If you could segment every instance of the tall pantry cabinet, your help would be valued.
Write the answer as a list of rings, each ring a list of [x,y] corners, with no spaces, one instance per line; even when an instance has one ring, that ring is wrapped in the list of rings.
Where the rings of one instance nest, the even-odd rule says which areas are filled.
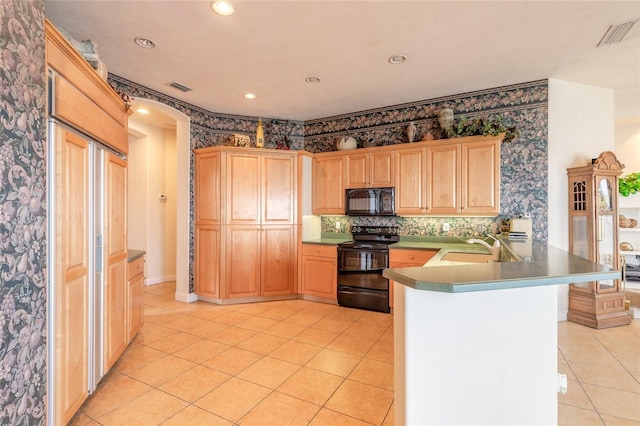
[[[47,231],[50,235],[48,288],[50,292],[48,316],[50,348],[48,356],[48,405],[51,424],[67,424],[128,344],[127,324],[126,249],[126,162],[123,158],[127,152],[127,108],[122,100],[47,20],[45,34],[49,97],[48,114],[48,185],[49,219]]]
[[[195,250],[195,275],[196,293],[205,300],[244,299],[266,296],[283,296],[295,293],[296,276],[297,190],[297,153],[279,150],[226,147],[214,147],[195,150],[195,209],[196,213]]]

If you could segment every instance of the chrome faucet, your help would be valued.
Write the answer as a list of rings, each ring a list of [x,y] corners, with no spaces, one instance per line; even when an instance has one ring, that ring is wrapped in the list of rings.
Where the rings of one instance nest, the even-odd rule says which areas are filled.
[[[494,240],[493,245],[489,245],[486,241],[480,239],[472,238],[466,240],[466,243],[471,244],[478,244],[482,245],[488,249],[492,256],[492,260],[496,261],[500,261],[500,256],[501,246],[500,241],[496,238],[489,234],[486,235]]]

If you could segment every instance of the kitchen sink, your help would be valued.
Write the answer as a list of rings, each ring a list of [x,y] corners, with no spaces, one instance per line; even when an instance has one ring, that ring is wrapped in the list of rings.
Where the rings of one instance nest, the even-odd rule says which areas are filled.
[[[439,260],[446,261],[458,262],[475,263],[487,263],[492,261],[492,255],[490,254],[475,253],[459,252],[448,252]]]

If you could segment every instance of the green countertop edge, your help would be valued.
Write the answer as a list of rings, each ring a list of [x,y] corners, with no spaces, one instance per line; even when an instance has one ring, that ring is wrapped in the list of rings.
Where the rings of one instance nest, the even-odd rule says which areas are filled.
[[[389,268],[384,270],[383,275],[396,282],[418,290],[452,293],[460,293],[532,287],[587,282],[597,280],[620,279],[620,272],[571,254],[563,250],[535,240],[531,240],[532,256],[523,261],[514,252],[509,241],[501,238],[504,254],[517,261],[480,264],[442,261],[441,259],[447,252],[488,253],[483,246],[475,244],[466,244],[464,240],[450,237],[430,237],[410,236],[401,238],[399,242],[389,246],[391,250],[396,249],[439,250],[423,267],[401,268]],[[323,234],[320,239],[303,241],[304,244],[334,245],[351,240],[350,234]],[[459,275],[478,275],[484,277],[479,279],[468,279]],[[551,265],[554,269],[551,273],[547,272]]]
[[[131,249],[127,251],[127,262],[129,263],[135,260],[144,255],[145,255],[146,252],[142,250],[137,250]]]
[[[418,290],[452,293],[460,293],[532,287],[587,282],[596,280],[619,279],[621,276],[620,272],[579,257],[545,243],[532,240],[532,256],[525,261],[502,262],[483,264],[448,262],[439,260],[447,251],[460,251],[465,244],[454,247],[444,247],[423,267],[385,269],[382,275],[396,282]],[[502,246],[510,256],[521,259],[513,253],[509,241],[502,239]],[[475,251],[484,247],[476,245],[466,245]],[[479,279],[468,279],[472,275],[480,275]]]

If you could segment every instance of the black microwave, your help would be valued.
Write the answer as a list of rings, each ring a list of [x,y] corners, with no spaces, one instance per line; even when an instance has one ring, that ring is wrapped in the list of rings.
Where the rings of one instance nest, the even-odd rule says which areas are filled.
[[[384,188],[366,188],[346,189],[345,210],[346,215],[353,216],[395,216],[394,187],[386,187]]]

